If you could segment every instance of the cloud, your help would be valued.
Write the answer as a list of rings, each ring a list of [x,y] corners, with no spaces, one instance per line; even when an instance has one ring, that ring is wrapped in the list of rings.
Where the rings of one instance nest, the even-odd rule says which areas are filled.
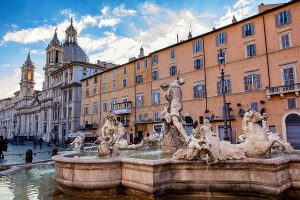
[[[132,9],[126,9],[124,4],[122,4],[118,7],[115,7],[113,10],[113,14],[118,17],[122,17],[135,15],[136,13],[136,11]]]
[[[59,13],[62,15],[69,18],[69,19],[76,16],[76,15],[72,10],[68,8],[69,9],[64,9]]]
[[[0,73],[0,74],[2,78],[0,80],[1,89],[0,92],[0,98],[5,98],[9,96],[13,96],[13,93],[19,90],[19,85],[21,74],[21,70],[19,69],[15,69],[14,68],[13,73]]]
[[[0,64],[0,67],[11,67],[13,65],[11,64]]]
[[[160,8],[156,5],[152,3],[148,2],[146,2],[142,4],[141,7],[141,13],[145,15],[150,14],[156,14],[160,12]]]
[[[118,18],[111,18],[109,19],[101,19],[98,25],[100,28],[103,27],[113,27],[120,23],[121,20]]]
[[[18,29],[20,27],[16,24],[11,24],[10,26],[14,29]]]
[[[102,15],[104,16],[108,15],[110,11],[109,10],[109,6],[104,6],[101,10]]]

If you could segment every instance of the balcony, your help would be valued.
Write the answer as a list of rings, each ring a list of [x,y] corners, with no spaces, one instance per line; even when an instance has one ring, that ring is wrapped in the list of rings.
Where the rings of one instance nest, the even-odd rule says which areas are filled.
[[[274,95],[280,95],[282,99],[284,96],[284,94],[289,93],[295,93],[297,97],[298,96],[299,96],[300,87],[300,83],[296,83],[296,84],[289,85],[285,85],[281,86],[273,87],[266,88],[266,94],[268,99],[270,100],[271,96]]]
[[[111,107],[112,113],[117,115],[124,114],[129,114],[131,113],[132,103],[133,102],[123,102],[121,103],[116,103],[111,105]]]
[[[99,127],[97,123],[92,123],[94,124],[84,124],[83,126],[79,126],[79,129],[82,130],[86,130],[97,129]]]
[[[213,116],[206,118],[211,122],[219,122],[224,121],[224,117],[222,116],[223,117],[217,116]],[[235,120],[235,119],[234,115],[230,115],[230,119],[231,121],[234,120]]]
[[[139,118],[135,120],[135,124],[139,124],[152,123],[153,121],[153,119],[149,118]]]

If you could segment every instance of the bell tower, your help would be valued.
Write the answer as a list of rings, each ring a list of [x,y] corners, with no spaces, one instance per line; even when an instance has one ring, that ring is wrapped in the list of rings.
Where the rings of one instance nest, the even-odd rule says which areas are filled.
[[[31,60],[30,56],[30,52],[29,50],[27,57],[27,58],[21,69],[22,69],[22,72],[20,86],[20,90],[21,96],[25,97],[29,96],[33,96],[34,90],[34,83],[35,85],[34,78],[34,71],[35,69],[34,64]]]
[[[57,30],[56,28],[53,37],[53,38],[51,41],[48,45],[46,49],[46,64],[44,69],[45,71],[45,80],[43,85],[43,89],[46,89],[50,87],[50,74],[57,69],[62,66],[62,61],[63,47],[58,38],[57,34]]]

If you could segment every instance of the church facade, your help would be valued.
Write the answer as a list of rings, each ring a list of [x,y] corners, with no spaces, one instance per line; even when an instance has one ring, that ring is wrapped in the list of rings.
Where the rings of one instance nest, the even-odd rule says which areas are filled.
[[[60,42],[55,31],[53,38],[48,45],[46,49],[46,63],[44,69],[44,73],[45,79],[43,83],[43,89],[40,91],[34,89],[35,82],[34,77],[35,66],[30,57],[29,52],[25,62],[22,67],[22,74],[20,84],[20,90],[14,93],[14,97],[0,100],[0,114],[1,118],[0,127],[0,135],[9,138],[24,138],[28,139],[32,137],[41,137],[47,142],[51,140],[57,144],[62,144],[69,134],[75,133],[79,127],[80,110],[81,102],[81,84],[80,80],[93,74],[101,71],[105,68],[114,67],[112,63],[100,62],[96,64],[91,64],[86,54],[77,43],[77,32],[71,19],[71,25],[65,30],[66,38],[64,43]]]

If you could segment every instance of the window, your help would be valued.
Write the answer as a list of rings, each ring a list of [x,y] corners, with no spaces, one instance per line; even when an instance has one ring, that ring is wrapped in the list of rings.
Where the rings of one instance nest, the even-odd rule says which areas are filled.
[[[123,68],[123,74],[126,75],[127,73],[127,69],[125,65]]]
[[[291,99],[287,99],[287,103],[288,109],[295,109],[296,107],[296,98],[289,98]]]
[[[226,59],[227,61],[226,56],[226,52],[224,49],[220,51],[218,51],[217,56],[217,62],[220,64],[226,64]]]
[[[170,75],[173,76],[177,75],[177,68],[174,64],[174,66],[171,66],[169,70],[170,70]]]
[[[248,23],[243,26],[242,25],[242,29],[243,37],[245,37],[249,36],[254,35],[254,23],[252,22],[250,23]]]
[[[152,104],[155,105],[160,104],[160,94],[159,90],[154,90],[156,91],[152,91]]]
[[[137,70],[140,70],[140,62],[137,62]]]
[[[194,60],[194,68],[195,70],[199,70],[202,69],[202,58],[198,58]]]
[[[258,102],[252,102],[251,105],[251,109],[256,111],[257,113],[258,111]]]
[[[143,95],[141,94],[136,94],[136,107],[140,108],[143,107]]]
[[[98,77],[96,75],[94,78],[94,84],[97,84],[98,81]]]
[[[86,83],[86,87],[90,86],[89,85],[89,80],[87,78]]]
[[[225,79],[224,84],[224,90],[225,94],[230,94],[231,92],[231,83],[230,79]],[[222,85],[223,81],[219,80],[217,83],[217,91],[218,95],[222,95],[223,94]]]
[[[158,64],[158,55],[152,55],[151,60],[151,64],[154,65]]]
[[[106,84],[103,84],[102,87],[102,92],[106,92],[107,88],[106,89]]]
[[[69,89],[69,101],[72,101],[72,89]]]
[[[84,115],[88,115],[88,105],[87,103],[84,107]],[[65,109],[64,110],[65,112]]]
[[[290,67],[287,67],[282,69],[283,84],[286,86],[290,85],[294,85],[296,83],[295,68],[294,66]]]
[[[175,49],[171,49],[170,52],[170,59],[175,59]]]
[[[153,120],[156,121],[160,121],[160,114],[158,112],[154,112],[153,115]]]
[[[256,55],[256,48],[255,44],[248,44],[246,47],[247,58],[248,58],[252,57]]]
[[[148,64],[147,63],[147,58],[145,58],[144,61],[144,68],[147,68]]]
[[[71,82],[73,79],[73,73],[74,72],[70,71],[70,78]]]
[[[216,44],[219,45],[226,44],[227,42],[227,36],[226,32],[222,32],[218,34],[217,33],[216,40]]]
[[[158,80],[159,79],[159,75],[157,70],[153,70],[152,73],[152,80]]]
[[[94,103],[93,106],[93,114],[98,114],[98,103]]]
[[[290,10],[286,10],[281,12],[277,14],[276,15],[276,26],[279,27],[290,23],[291,21],[291,19]]]
[[[288,48],[292,46],[291,43],[291,35],[288,31],[288,33],[281,34],[280,37],[280,48],[283,49]]]
[[[143,78],[141,74],[139,75],[137,75],[136,78],[136,83],[139,84],[143,82]]]
[[[116,88],[116,82],[114,80],[112,83],[112,90],[115,90]]]
[[[103,112],[107,112],[107,102],[105,101],[103,102],[102,103],[102,110]]]
[[[97,93],[97,87],[94,87],[93,90],[93,95],[95,96]]]
[[[269,128],[269,132],[276,133],[276,126],[274,125],[270,125]]]
[[[193,42],[193,53],[201,52],[202,50],[202,42],[200,40],[196,40],[198,41]]]
[[[68,111],[68,115],[70,119],[72,116],[72,107],[69,107]]]
[[[89,97],[89,89],[87,87],[86,92],[86,98]]]
[[[245,92],[258,90],[259,89],[261,88],[260,75],[258,74],[251,74],[253,75],[248,75],[244,77]]]
[[[123,79],[123,87],[127,87],[127,79]]]
[[[113,70],[112,74],[112,78],[115,79],[116,79],[116,72],[117,74],[116,70]]]
[[[194,86],[194,98],[196,99],[205,98],[206,94],[205,93],[205,84],[203,83],[195,83]]]

